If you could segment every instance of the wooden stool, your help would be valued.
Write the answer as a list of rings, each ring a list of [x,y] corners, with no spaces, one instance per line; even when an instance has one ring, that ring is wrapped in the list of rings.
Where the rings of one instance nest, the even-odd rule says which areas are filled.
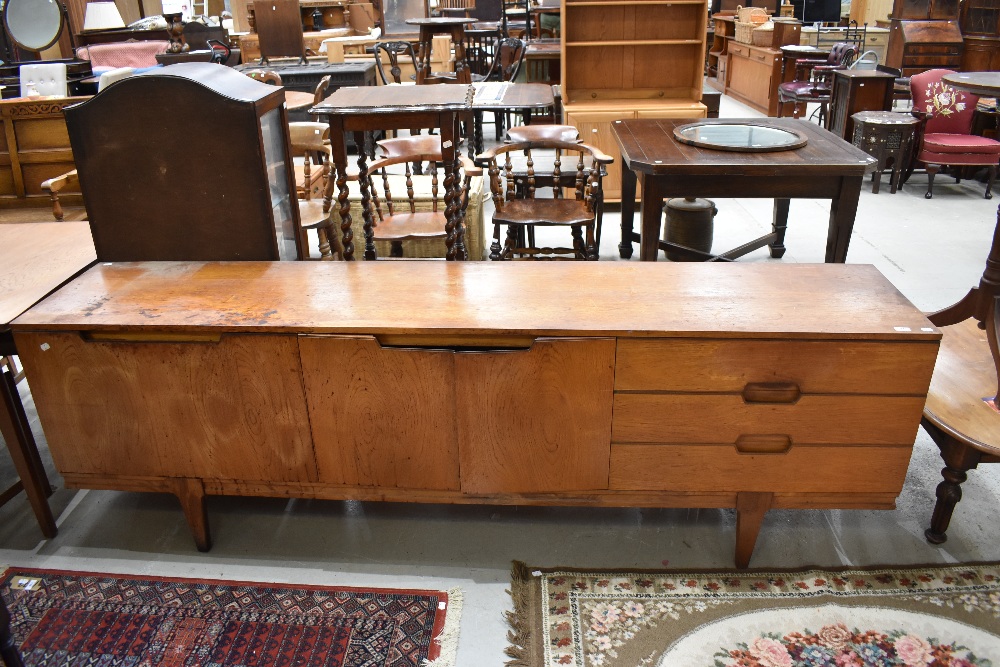
[[[913,141],[913,136],[919,120],[909,114],[881,111],[863,111],[850,116],[854,122],[853,145],[867,152],[878,160],[873,177],[872,193],[879,193],[881,174],[891,162],[890,193],[895,193],[899,185],[900,174],[907,164]]]
[[[407,19],[406,24],[419,26],[416,79],[416,84],[452,82],[462,84],[472,84],[471,73],[465,62],[465,51],[464,47],[465,35],[465,26],[475,22],[475,19],[465,18],[439,18],[421,18]],[[431,54],[433,37],[437,34],[449,34],[455,51],[455,77],[438,81],[431,71]]]

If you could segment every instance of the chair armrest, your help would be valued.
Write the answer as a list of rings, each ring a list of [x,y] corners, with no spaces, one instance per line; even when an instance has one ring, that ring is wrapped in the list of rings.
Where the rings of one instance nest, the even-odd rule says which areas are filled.
[[[465,156],[460,156],[460,160],[462,164],[462,167],[466,175],[471,176],[482,176],[483,172],[483,169]]]
[[[592,151],[594,159],[601,164],[610,164],[614,162],[614,158],[606,154],[598,148],[585,142],[581,142],[577,145],[586,147]]]
[[[64,213],[58,196],[60,191],[67,187],[72,187],[79,188],[79,180],[77,170],[74,170],[42,182],[41,189],[49,191],[52,204],[52,212],[55,220],[60,221],[64,220]]]

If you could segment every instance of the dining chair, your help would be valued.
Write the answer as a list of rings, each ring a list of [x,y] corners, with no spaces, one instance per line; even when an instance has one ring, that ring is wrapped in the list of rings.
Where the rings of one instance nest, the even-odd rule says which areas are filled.
[[[832,46],[829,55],[826,59],[796,59],[795,64],[796,69],[794,81],[778,84],[778,117],[782,116],[784,103],[793,103],[793,117],[798,119],[800,110],[807,103],[819,103],[818,122],[825,127],[828,107],[832,95],[833,71],[847,69],[852,63],[857,55],[857,47],[849,42],[838,42]]]
[[[332,259],[339,250],[336,246],[338,241],[337,234],[331,232],[330,207],[325,204],[324,197],[328,191],[332,193],[331,164],[328,124],[317,122],[293,122],[288,124],[292,155],[303,158],[301,167],[294,165],[297,172],[301,169],[301,175],[297,173],[296,185],[300,224],[300,247],[308,248],[308,230],[315,230],[317,234],[320,259],[325,260]],[[319,170],[319,177],[314,179],[313,170],[314,162]]]
[[[417,66],[416,54],[412,43],[405,41],[376,42],[373,52],[376,64],[376,68],[383,85],[391,83],[401,84],[413,82],[403,80],[402,68],[400,66],[400,56],[408,56],[410,63],[415,73]],[[388,77],[383,60],[383,56],[387,59],[389,64]]]
[[[1000,141],[971,134],[973,118],[979,97],[971,93],[956,90],[942,81],[943,76],[955,72],[944,69],[933,69],[914,75],[910,78],[911,96],[914,103],[910,112],[922,120],[917,129],[917,162],[925,165],[928,176],[928,185],[925,198],[932,199],[934,179],[943,166],[958,167],[955,173],[957,183],[961,177],[960,168],[966,166],[987,167],[986,199],[992,199],[991,187],[1000,161]]]
[[[490,260],[555,258],[566,259],[597,260],[596,229],[601,223],[603,208],[602,179],[607,165],[614,159],[591,145],[549,139],[501,144],[477,156],[476,163],[488,167],[491,193],[496,210],[494,214],[494,240],[491,246]],[[573,247],[536,247],[523,243],[525,228],[547,226],[570,227]],[[536,183],[535,152],[540,151],[555,151],[551,178],[551,197],[541,197],[544,187]],[[511,157],[522,152],[526,159],[526,188],[518,188],[516,181],[516,168]],[[569,161],[566,171],[572,174],[574,197],[570,199],[564,196],[564,160]],[[506,239],[501,246],[500,235],[503,225],[507,228]]]

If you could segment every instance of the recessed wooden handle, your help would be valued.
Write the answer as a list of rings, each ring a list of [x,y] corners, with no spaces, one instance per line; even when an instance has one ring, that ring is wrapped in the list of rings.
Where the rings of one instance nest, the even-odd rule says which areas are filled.
[[[798,401],[801,394],[799,387],[796,383],[747,383],[742,394],[743,399],[745,403],[765,403],[792,404]]]
[[[756,434],[752,435],[742,435],[737,438],[735,445],[736,450],[742,454],[783,454],[788,452],[792,445],[792,441],[789,435],[771,435]]]
[[[219,343],[222,337],[221,333],[208,333],[204,334],[131,331],[93,331],[81,333],[81,338],[88,342],[116,342],[139,343]]]
[[[506,336],[474,335],[429,335],[386,334],[375,337],[382,348],[398,348],[425,349],[480,352],[485,351],[516,351],[530,349],[535,341],[534,337]]]

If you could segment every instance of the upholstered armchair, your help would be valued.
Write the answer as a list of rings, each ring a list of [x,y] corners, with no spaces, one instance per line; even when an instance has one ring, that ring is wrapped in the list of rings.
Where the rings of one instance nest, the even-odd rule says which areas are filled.
[[[910,80],[911,95],[913,102],[912,113],[921,118],[922,122],[918,132],[918,144],[917,161],[925,165],[928,176],[928,188],[924,198],[932,199],[934,178],[942,166],[982,166],[988,169],[985,199],[992,198],[991,190],[1000,157],[1000,142],[992,139],[971,134],[973,116],[978,100],[976,95],[954,89],[941,80],[945,75],[955,73],[950,70],[936,69],[913,75]]]

